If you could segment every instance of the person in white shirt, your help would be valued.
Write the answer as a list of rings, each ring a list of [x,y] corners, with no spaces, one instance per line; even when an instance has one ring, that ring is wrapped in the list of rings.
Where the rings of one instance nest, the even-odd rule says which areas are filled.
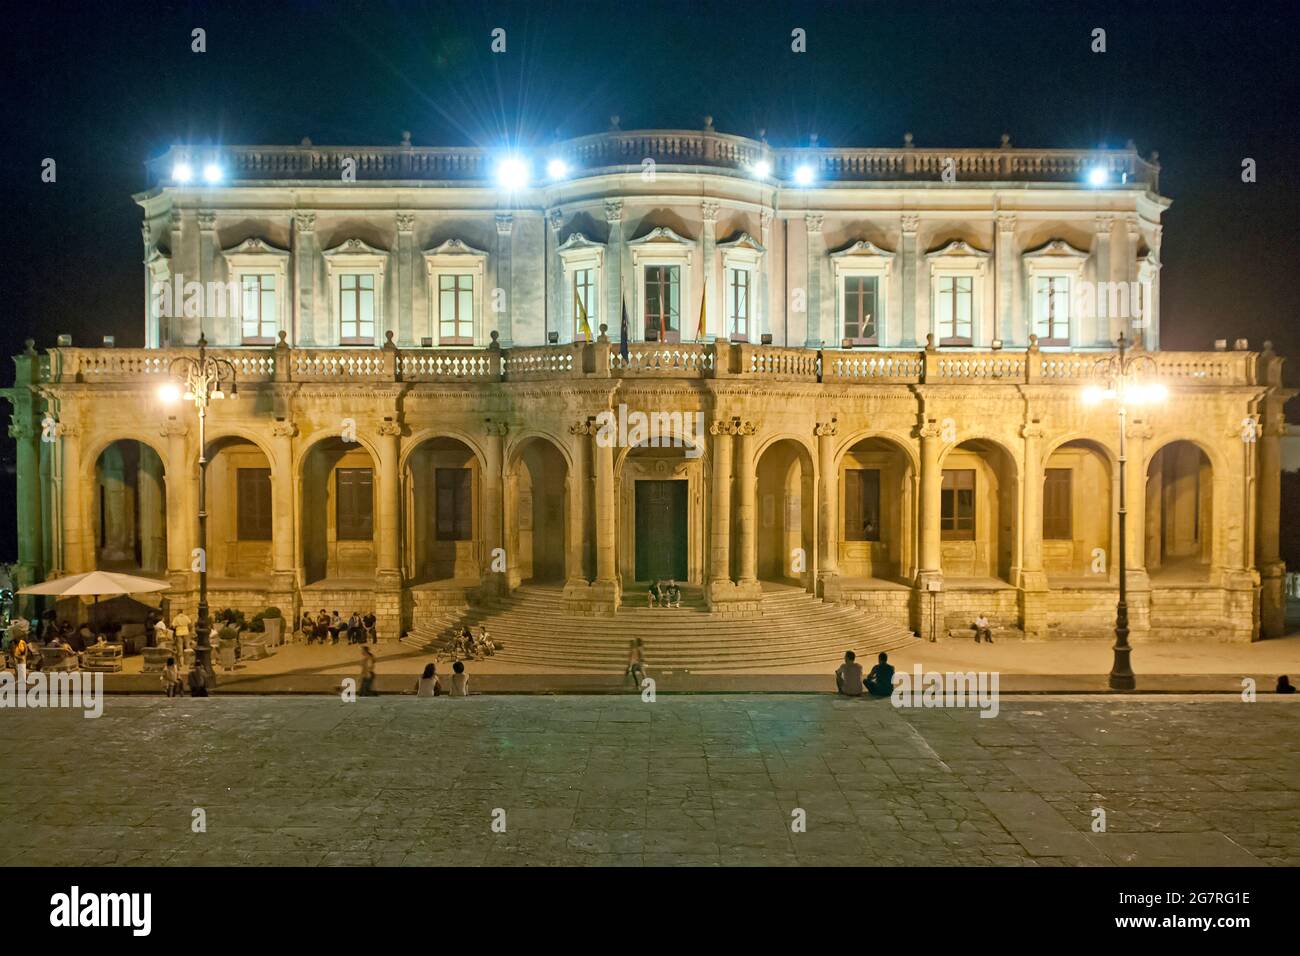
[[[457,660],[453,665],[453,676],[451,680],[451,685],[450,696],[455,697],[468,697],[468,676],[465,672],[465,668],[463,662]]]
[[[416,691],[416,697],[436,697],[442,693],[441,685],[436,675],[436,668],[432,662],[426,665],[422,676],[417,680]]]
[[[975,642],[979,643],[982,638],[989,643],[993,643],[990,625],[986,616],[981,613],[976,619],[973,625],[975,632]]]
[[[844,658],[844,662],[835,673],[837,690],[840,695],[855,697],[861,696],[863,692],[863,673],[861,665],[856,663],[854,651],[846,651]]]

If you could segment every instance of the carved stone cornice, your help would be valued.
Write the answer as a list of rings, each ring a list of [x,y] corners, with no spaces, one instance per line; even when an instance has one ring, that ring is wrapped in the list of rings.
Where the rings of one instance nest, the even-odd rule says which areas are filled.
[[[398,233],[412,233],[414,229],[415,214],[411,213],[396,213],[396,225]]]
[[[309,234],[314,232],[316,217],[316,213],[311,211],[295,211],[293,215],[295,231],[302,234]]]
[[[623,204],[622,200],[612,200],[606,199],[603,205],[605,219],[607,223],[612,225],[621,223],[623,215]]]

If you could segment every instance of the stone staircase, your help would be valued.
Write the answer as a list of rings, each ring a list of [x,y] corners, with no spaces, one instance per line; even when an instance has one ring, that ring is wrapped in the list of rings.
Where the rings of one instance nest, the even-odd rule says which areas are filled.
[[[505,647],[494,659],[498,662],[548,666],[578,672],[618,672],[625,668],[630,640],[643,639],[649,669],[710,673],[796,665],[839,663],[845,650],[852,649],[868,667],[879,651],[910,645],[915,639],[906,631],[855,608],[826,603],[798,588],[764,583],[763,616],[749,619],[726,618],[709,613],[700,589],[684,589],[681,608],[646,608],[643,603],[623,606],[614,617],[575,616],[565,611],[561,588],[525,585],[506,598],[460,611],[451,610],[419,620],[402,642],[433,654],[443,650],[453,634],[466,624],[476,631],[484,623],[493,639]]]

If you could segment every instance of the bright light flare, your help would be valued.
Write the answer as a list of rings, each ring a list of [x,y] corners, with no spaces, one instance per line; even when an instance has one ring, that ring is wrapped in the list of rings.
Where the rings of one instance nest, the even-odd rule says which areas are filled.
[[[510,192],[519,191],[527,186],[530,175],[528,164],[519,157],[512,156],[502,159],[496,169],[496,178],[499,185],[504,189]]]
[[[1093,186],[1100,186],[1105,184],[1108,180],[1108,172],[1102,167],[1098,166],[1089,170],[1087,177],[1089,184]]]
[[[751,170],[753,174],[756,178],[765,179],[771,175],[771,164],[766,160],[758,160],[752,165]]]
[[[213,184],[220,182],[223,177],[223,172],[220,166],[214,163],[210,163],[204,166],[203,177],[206,182]]]
[[[180,162],[174,165],[172,171],[172,179],[177,182],[182,183],[187,183],[192,179],[193,173],[192,167],[188,163]]]
[[[568,176],[569,170],[568,164],[562,159],[556,158],[549,161],[546,168],[548,178],[555,180],[559,180],[564,179]]]
[[[813,168],[810,165],[804,164],[796,168],[794,176],[796,184],[803,186],[810,185],[814,180],[815,176]]]
[[[158,391],[159,398],[165,403],[169,404],[173,404],[179,400],[181,396],[180,389],[174,384],[169,383],[161,386]]]

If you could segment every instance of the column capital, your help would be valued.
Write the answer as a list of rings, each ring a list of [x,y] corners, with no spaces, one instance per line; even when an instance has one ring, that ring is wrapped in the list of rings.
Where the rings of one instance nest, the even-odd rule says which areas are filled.
[[[734,427],[734,423],[730,420],[723,419],[710,422],[709,429],[710,434],[717,436],[731,435],[735,434]]]
[[[558,234],[562,227],[564,219],[563,211],[559,207],[548,210],[546,217],[547,222],[551,230]]]
[[[902,232],[906,234],[915,234],[919,228],[919,215],[913,214],[906,214],[901,216],[900,220]]]
[[[508,213],[503,214],[497,214],[495,218],[497,235],[501,236],[509,236],[513,230],[513,215]]]
[[[588,420],[579,422],[570,425],[568,430],[571,435],[595,435],[600,429],[600,427],[593,418]]]
[[[16,415],[11,415],[8,431],[9,437],[19,440],[29,440],[37,435],[37,431],[30,421],[25,420]]]
[[[502,421],[495,421],[490,419],[485,421],[484,432],[491,437],[503,437],[508,433],[509,427],[507,423]]]
[[[1094,223],[1097,234],[1109,233],[1113,227],[1114,223],[1116,217],[1112,214],[1106,213],[1095,215]]]
[[[216,213],[209,210],[202,210],[197,213],[196,219],[200,230],[210,231],[215,229]]]
[[[736,424],[737,429],[736,434],[743,436],[751,436],[757,433],[759,426],[756,422],[750,421],[744,421],[737,419]]]
[[[175,437],[182,438],[188,435],[189,431],[189,427],[187,423],[178,419],[172,418],[167,418],[159,427],[159,436],[166,438],[170,438]]]
[[[273,436],[281,438],[292,438],[296,436],[298,432],[297,426],[294,422],[286,420],[276,420],[271,427],[271,431]]]
[[[937,420],[931,419],[921,424],[917,427],[917,436],[922,439],[937,439],[941,437],[942,433],[942,427]]]
[[[294,219],[295,232],[302,234],[309,234],[314,232],[316,217],[316,213],[312,211],[296,211],[293,213]]]
[[[389,418],[385,418],[376,424],[376,431],[379,435],[387,437],[400,437],[402,430],[402,426],[400,421]]]
[[[612,225],[621,223],[623,214],[623,200],[604,200],[604,213],[606,222]]]
[[[1023,424],[1020,429],[1021,436],[1027,439],[1040,439],[1046,436],[1046,430],[1038,421]]]
[[[770,227],[775,215],[772,210],[765,208],[760,211],[760,227],[764,232]]]
[[[400,212],[396,214],[396,224],[398,233],[412,233],[414,229],[415,214],[411,213]]]
[[[57,437],[64,438],[77,438],[81,432],[80,428],[76,423],[59,421],[54,424],[54,433]]]
[[[806,228],[808,233],[817,234],[821,233],[824,221],[824,215],[810,212],[805,215]]]
[[[1144,422],[1133,422],[1127,425],[1126,433],[1126,437],[1133,440],[1148,440],[1154,437],[1154,428],[1150,425]],[[1230,437],[1239,433],[1234,429],[1228,433]]]
[[[720,205],[717,201],[709,200],[701,201],[701,214],[703,223],[714,223],[716,222]]]
[[[837,419],[833,418],[827,422],[817,423],[814,428],[814,434],[818,437],[833,437],[837,435],[838,431],[838,424]]]

